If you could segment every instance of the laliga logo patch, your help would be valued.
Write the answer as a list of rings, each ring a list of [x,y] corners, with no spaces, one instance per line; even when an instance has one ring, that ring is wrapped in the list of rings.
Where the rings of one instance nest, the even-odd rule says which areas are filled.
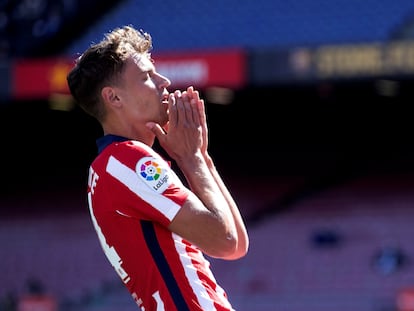
[[[170,177],[168,174],[169,167],[164,167],[159,160],[152,157],[144,157],[138,161],[136,167],[136,171],[138,174],[150,188],[157,192],[162,192],[167,189],[170,184]]]

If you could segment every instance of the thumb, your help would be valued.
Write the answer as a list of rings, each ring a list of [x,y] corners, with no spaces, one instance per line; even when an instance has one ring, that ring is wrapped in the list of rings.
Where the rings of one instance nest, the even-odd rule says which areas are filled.
[[[165,133],[161,126],[157,123],[153,122],[148,122],[147,124],[146,122],[146,127],[155,134],[157,138],[160,138],[165,135]]]

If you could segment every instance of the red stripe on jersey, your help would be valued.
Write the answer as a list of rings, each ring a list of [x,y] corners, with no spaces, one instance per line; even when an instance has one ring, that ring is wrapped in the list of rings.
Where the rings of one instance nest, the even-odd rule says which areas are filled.
[[[212,310],[227,311],[233,310],[224,291],[217,283],[210,269],[210,265],[198,248],[170,231],[167,227],[186,200],[189,192],[163,159],[149,147],[138,142],[126,141],[109,144],[91,164],[88,186],[89,207],[93,222],[104,252],[139,306],[147,311],[163,309],[181,311],[186,305],[190,311]]]

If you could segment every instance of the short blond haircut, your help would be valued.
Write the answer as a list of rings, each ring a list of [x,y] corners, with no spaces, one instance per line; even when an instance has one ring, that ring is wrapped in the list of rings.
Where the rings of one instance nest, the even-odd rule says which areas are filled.
[[[75,60],[75,65],[67,76],[67,80],[70,91],[72,95],[81,108],[99,121],[103,120],[105,116],[105,110],[102,104],[101,97],[101,91],[103,87],[116,84],[125,67],[125,63],[128,58],[135,53],[146,54],[149,58],[152,47],[151,35],[141,30],[137,30],[133,27],[129,25],[127,26],[119,27],[105,34],[103,39],[99,43],[93,44],[79,57]]]

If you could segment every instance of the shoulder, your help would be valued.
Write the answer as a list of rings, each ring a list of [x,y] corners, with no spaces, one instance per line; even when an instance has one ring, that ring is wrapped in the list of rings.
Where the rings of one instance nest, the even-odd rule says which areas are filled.
[[[111,145],[107,146],[114,150],[123,151],[128,151],[128,150],[132,151],[136,151],[145,152],[149,154],[155,153],[155,151],[149,146],[139,141],[133,140],[125,140],[127,141],[117,142],[113,142]]]
[[[102,155],[107,156],[105,157],[112,156],[124,158],[122,157],[131,157],[137,159],[144,157],[154,157],[158,158],[160,156],[154,149],[147,145],[139,141],[131,140],[127,140],[120,142],[114,142],[109,145],[103,150]]]
[[[167,161],[151,147],[139,141],[131,140],[126,140],[121,142],[114,142],[108,145],[98,156],[95,160],[95,164],[97,162],[103,163],[106,166],[112,163],[120,163],[140,173],[145,168],[156,168],[157,173],[161,169],[170,170],[170,163]]]

